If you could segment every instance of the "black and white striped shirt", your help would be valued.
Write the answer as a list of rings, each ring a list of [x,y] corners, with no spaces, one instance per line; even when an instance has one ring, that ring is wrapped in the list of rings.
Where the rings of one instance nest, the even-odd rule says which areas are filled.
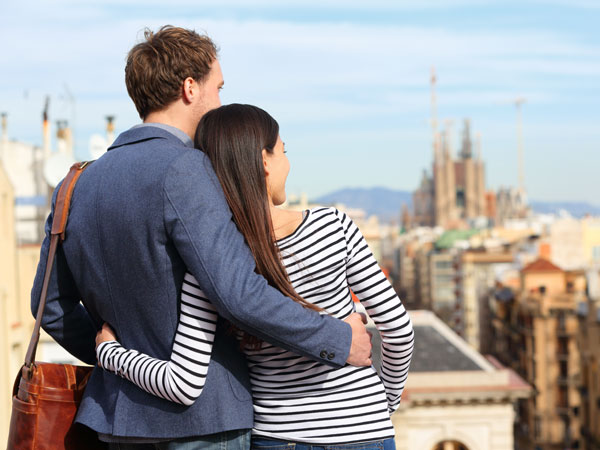
[[[332,208],[312,209],[293,234],[277,242],[292,285],[301,296],[342,320],[354,311],[350,289],[354,292],[374,322],[382,337],[382,369],[379,377],[372,367],[356,367],[348,365],[336,369],[266,343],[258,350],[245,349],[251,379],[254,409],[254,435],[315,444],[336,444],[389,438],[395,436],[389,415],[399,406],[411,358],[414,337],[410,320],[402,304],[374,258],[359,230],[346,215]],[[202,292],[191,274],[186,274],[183,287],[180,320],[170,361],[162,361],[124,348],[114,341],[102,343],[97,349],[98,359],[103,367],[133,382],[151,394],[189,406],[200,395],[207,372],[216,321],[216,312]]]

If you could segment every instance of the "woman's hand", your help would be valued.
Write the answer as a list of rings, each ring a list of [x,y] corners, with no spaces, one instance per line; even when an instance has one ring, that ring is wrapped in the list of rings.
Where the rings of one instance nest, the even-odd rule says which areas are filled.
[[[117,339],[115,333],[111,327],[105,322],[103,325],[101,330],[97,332],[95,342],[97,347],[102,343],[108,341],[116,341]]]

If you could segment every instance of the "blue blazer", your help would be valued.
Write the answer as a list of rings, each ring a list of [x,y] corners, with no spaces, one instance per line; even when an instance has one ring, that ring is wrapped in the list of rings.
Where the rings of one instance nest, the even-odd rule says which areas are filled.
[[[176,136],[161,128],[146,126],[131,129],[120,135],[110,149],[83,173],[75,187],[64,243],[59,247],[48,293],[48,301],[42,326],[57,342],[76,357],[90,364],[96,364],[94,339],[97,330],[105,320],[113,327],[123,345],[162,359],[169,359],[178,319],[178,302],[186,267],[194,275],[221,315],[204,391],[194,405],[187,407],[152,396],[130,382],[97,367],[93,372],[76,420],[99,432],[116,436],[159,438],[174,438],[204,435],[228,430],[250,428],[253,424],[251,397],[246,365],[237,343],[227,332],[228,325],[224,319],[267,341],[326,364],[340,366],[344,364],[350,348],[351,328],[345,323],[303,308],[271,287],[256,273],[253,257],[236,227],[217,178],[208,159],[201,151],[187,146]],[[46,224],[46,235],[32,292],[32,312],[37,310],[49,245],[52,212]]]

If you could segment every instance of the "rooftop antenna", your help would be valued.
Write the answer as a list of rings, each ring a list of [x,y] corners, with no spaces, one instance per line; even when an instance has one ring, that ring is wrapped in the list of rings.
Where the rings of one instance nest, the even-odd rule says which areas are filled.
[[[514,102],[516,108],[517,134],[518,156],[518,187],[522,194],[525,190],[524,177],[523,145],[522,126],[522,104],[526,102],[526,99],[522,97],[517,97]]]

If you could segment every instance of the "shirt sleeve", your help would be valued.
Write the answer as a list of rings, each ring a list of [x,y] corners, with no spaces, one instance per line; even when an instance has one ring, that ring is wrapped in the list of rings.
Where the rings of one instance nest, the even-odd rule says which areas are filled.
[[[414,334],[410,318],[402,303],[388,280],[380,268],[359,229],[346,214],[335,211],[342,225],[346,241],[347,257],[346,274],[349,286],[366,310],[369,316],[374,322],[382,338],[382,363],[380,375],[386,390],[388,407],[390,414],[398,408],[407,377],[414,344]]]
[[[103,342],[96,349],[98,361],[102,368],[132,382],[142,389],[151,394],[173,402],[189,406],[201,395],[205,383],[213,345],[217,321],[217,314],[214,307],[199,288],[189,273],[184,278],[178,325],[169,361],[160,360],[134,350],[125,348],[116,341]]]

